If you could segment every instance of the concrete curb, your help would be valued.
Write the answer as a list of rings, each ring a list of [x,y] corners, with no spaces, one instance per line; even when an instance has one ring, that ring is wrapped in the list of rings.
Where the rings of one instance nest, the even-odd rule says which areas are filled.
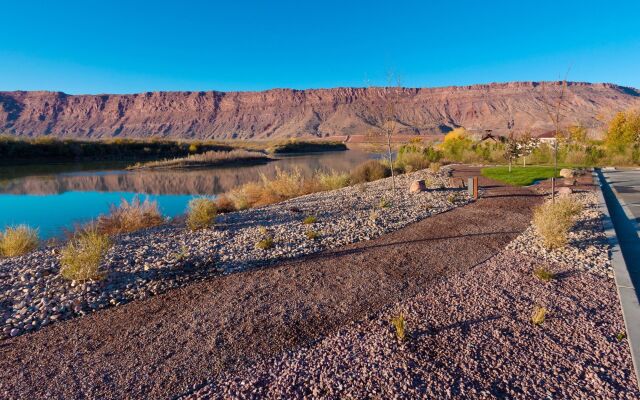
[[[618,214],[623,213],[628,219],[624,223],[630,224],[636,232],[636,240],[638,227],[633,218],[628,217],[632,215],[626,205],[620,201],[616,191],[607,181],[601,171],[593,170],[593,179],[597,184],[598,201],[600,209],[603,214],[603,227],[611,248],[611,261],[614,272],[614,277],[622,311],[629,346],[637,382],[640,388],[640,305],[637,292],[628,266],[623,253],[617,230],[621,231],[622,227],[616,227],[612,216],[620,218]],[[613,209],[617,206],[618,210]],[[629,230],[627,226],[627,234]]]

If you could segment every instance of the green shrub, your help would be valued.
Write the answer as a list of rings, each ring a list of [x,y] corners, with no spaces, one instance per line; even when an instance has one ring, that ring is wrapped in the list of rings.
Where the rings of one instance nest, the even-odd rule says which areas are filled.
[[[34,250],[39,246],[38,229],[33,229],[26,225],[19,225],[15,227],[7,227],[4,232],[0,232],[0,256],[5,257],[12,257],[22,255]]]
[[[105,234],[99,233],[97,229],[90,227],[76,235],[62,250],[61,255],[61,265],[60,274],[64,279],[77,281],[96,280],[104,277],[104,273],[100,271],[100,265],[110,245],[109,237]]]
[[[202,197],[200,198],[196,198],[191,200],[188,205],[188,211],[186,223],[191,230],[196,230],[211,227],[215,222],[217,211],[216,202],[208,198]]]
[[[377,180],[382,179],[391,175],[391,169],[383,163],[379,161],[375,160],[369,160],[357,166],[351,174],[351,183],[360,183],[369,182]]]

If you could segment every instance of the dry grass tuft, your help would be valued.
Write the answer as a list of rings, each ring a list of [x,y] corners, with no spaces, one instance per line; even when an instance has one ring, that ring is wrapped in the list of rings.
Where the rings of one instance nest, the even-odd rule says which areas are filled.
[[[406,326],[406,321],[403,314],[402,313],[397,316],[393,317],[391,320],[392,325],[394,326],[396,337],[400,342],[404,342],[405,341],[407,337]]]
[[[382,197],[379,203],[379,207],[382,208],[387,208],[391,207],[392,203],[388,200]]]
[[[545,247],[549,249],[559,248],[567,245],[569,232],[575,221],[575,219],[582,209],[582,205],[578,202],[571,198],[557,198],[555,203],[547,202],[536,209],[534,213],[533,223],[538,234],[541,238]]]
[[[262,239],[256,243],[256,248],[263,250],[267,250],[273,247],[274,243],[273,239],[271,236],[267,236]]]
[[[194,198],[189,202],[186,223],[189,229],[196,230],[211,227],[215,222],[217,212],[216,201],[201,196],[200,198]]]
[[[4,232],[0,232],[0,256],[5,257],[14,257],[28,253],[36,249],[39,245],[38,230],[25,225],[19,225],[15,227],[7,227]]]
[[[60,273],[62,277],[68,280],[81,281],[103,279],[104,273],[100,271],[100,265],[106,253],[110,246],[110,240],[106,234],[99,233],[97,229],[92,226],[77,234],[62,250],[61,257],[61,266]]]
[[[105,234],[111,235],[136,231],[142,229],[160,225],[164,223],[164,219],[160,212],[155,201],[150,201],[147,199],[141,202],[138,196],[135,196],[130,203],[123,198],[119,207],[112,205],[110,214],[99,217],[96,225],[99,232]]]
[[[547,313],[547,309],[543,307],[539,306],[535,306],[531,317],[531,321],[534,325],[538,326],[544,323]]]
[[[375,160],[369,160],[356,167],[352,173],[350,179],[352,183],[360,183],[369,182],[385,178],[390,176],[391,172],[389,167],[383,163],[379,161]]]
[[[430,166],[430,162],[426,156],[421,152],[406,152],[399,155],[397,161],[398,166],[405,172],[408,173],[428,168]]]
[[[320,171],[315,173],[315,178],[322,190],[332,190],[339,189],[350,185],[350,177],[348,173],[341,173],[334,171],[324,172]]]
[[[441,167],[441,164],[438,162],[434,162],[429,165],[430,170],[434,173],[438,173]]]
[[[303,224],[307,225],[316,223],[318,219],[317,218],[316,216],[310,215],[311,216],[307,216],[303,221]]]
[[[236,209],[234,203],[231,198],[225,195],[221,195],[215,199],[215,203],[216,207],[218,213],[224,213],[236,211]]]
[[[549,282],[555,278],[555,274],[544,267],[539,267],[534,270],[533,275],[537,278],[544,282]]]
[[[318,231],[312,230],[308,230],[305,232],[305,236],[310,240],[316,240],[320,238],[320,234]]]

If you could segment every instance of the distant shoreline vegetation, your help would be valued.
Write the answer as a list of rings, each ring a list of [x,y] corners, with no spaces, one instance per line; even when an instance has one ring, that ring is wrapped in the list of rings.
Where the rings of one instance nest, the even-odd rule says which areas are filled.
[[[309,153],[313,152],[336,151],[344,151],[348,149],[345,143],[333,141],[299,141],[291,138],[290,140],[273,144],[266,149],[268,153],[275,154]]]
[[[237,149],[229,151],[210,151],[203,153],[189,155],[185,157],[137,163],[126,168],[128,170],[155,169],[179,169],[202,168],[218,166],[239,165],[251,165],[269,162],[274,159],[261,152]]]
[[[43,136],[32,138],[23,138],[5,134],[0,136],[0,164],[27,164],[38,162],[100,161],[107,160],[138,161],[177,158],[214,151],[219,152],[229,151],[240,149],[278,154],[287,154],[347,150],[347,146],[340,142],[305,141],[292,139],[281,141],[248,141],[240,140],[218,141],[186,141],[162,139],[134,139],[122,138],[98,140],[88,140],[62,139]]]

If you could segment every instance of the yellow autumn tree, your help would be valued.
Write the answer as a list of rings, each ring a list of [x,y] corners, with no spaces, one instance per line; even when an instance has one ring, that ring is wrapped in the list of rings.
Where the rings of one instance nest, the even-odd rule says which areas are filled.
[[[465,150],[470,149],[473,143],[467,132],[464,128],[459,127],[447,133],[440,147],[446,158],[455,161],[460,161]]]
[[[625,149],[636,144],[640,141],[640,111],[618,112],[610,122],[608,128],[605,139],[605,143],[609,151],[615,153],[623,153]]]

